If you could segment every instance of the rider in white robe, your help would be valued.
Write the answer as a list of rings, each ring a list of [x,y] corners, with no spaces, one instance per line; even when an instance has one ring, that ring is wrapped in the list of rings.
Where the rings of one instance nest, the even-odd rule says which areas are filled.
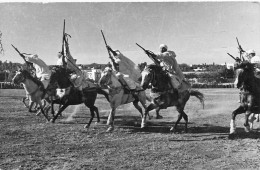
[[[127,90],[135,90],[137,86],[137,83],[135,83],[140,81],[138,80],[141,76],[140,70],[139,69],[132,60],[131,60],[125,56],[118,50],[112,50],[110,46],[107,46],[110,52],[111,51],[113,55],[113,59],[112,59],[114,70],[116,70],[118,73],[115,75],[117,76],[119,80]]]
[[[185,81],[185,83],[183,83],[185,79],[184,75],[181,70],[177,62],[175,52],[171,51],[169,51],[167,45],[163,44],[161,44],[159,48],[160,49],[160,53],[157,55],[157,59],[159,59],[160,63],[160,64],[164,69],[168,71],[168,75],[170,76],[171,84],[174,89],[180,89],[181,87],[182,86],[186,86],[181,88],[183,88],[185,89],[190,88],[190,84]]]
[[[48,66],[44,61],[37,57],[39,56],[35,54],[36,55],[26,56],[25,55],[25,60],[28,62],[33,63],[33,67],[35,68],[35,73],[37,78],[39,78],[41,82],[42,82],[45,89],[46,89],[49,83],[49,79],[50,79],[51,72]]]

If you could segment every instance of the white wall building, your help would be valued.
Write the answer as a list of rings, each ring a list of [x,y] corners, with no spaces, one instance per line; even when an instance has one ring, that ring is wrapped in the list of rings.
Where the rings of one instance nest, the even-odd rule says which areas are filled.
[[[92,68],[89,70],[81,70],[85,72],[86,78],[94,80],[94,81],[98,81],[100,79],[101,75],[101,69],[98,69]]]

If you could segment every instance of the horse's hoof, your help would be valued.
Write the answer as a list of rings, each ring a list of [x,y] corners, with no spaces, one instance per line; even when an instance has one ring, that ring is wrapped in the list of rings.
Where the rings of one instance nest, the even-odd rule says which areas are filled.
[[[49,120],[49,122],[54,123],[55,123],[55,118],[54,120],[53,118]]]
[[[99,121],[100,122],[95,122],[95,125],[101,125],[103,124]]]
[[[163,116],[159,115],[158,116],[157,114],[156,119],[163,119]]]
[[[36,116],[39,116],[41,113],[40,109],[36,114]]]
[[[110,127],[105,131],[108,132],[112,132],[114,129],[114,127]]]
[[[245,131],[246,133],[250,132],[250,127],[248,126],[244,126]]]
[[[146,124],[144,122],[142,125],[141,123],[141,127],[143,130],[146,126]]]
[[[176,133],[176,131],[174,127],[171,127],[170,132],[175,133]]]
[[[85,125],[84,127],[85,129],[89,129],[89,125]]]
[[[233,134],[229,134],[228,139],[234,140],[233,139],[235,138],[236,134],[237,133],[231,133]]]

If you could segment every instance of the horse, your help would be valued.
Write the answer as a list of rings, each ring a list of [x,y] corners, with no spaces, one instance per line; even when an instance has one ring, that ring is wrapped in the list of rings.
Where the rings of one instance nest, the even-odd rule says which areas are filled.
[[[154,109],[155,109],[157,114],[159,114],[160,109],[166,109],[167,107],[176,106],[179,115],[174,127],[171,127],[170,131],[173,132],[177,132],[177,125],[183,117],[185,121],[185,132],[187,133],[188,116],[187,115],[184,111],[185,106],[187,101],[189,100],[190,96],[194,96],[198,98],[203,106],[204,109],[204,95],[200,92],[196,90],[189,89],[180,91],[174,90],[173,90],[171,85],[170,84],[170,78],[167,74],[165,70],[164,71],[161,67],[157,65],[151,64],[146,67],[141,73],[142,77],[141,86],[144,90],[150,88],[151,90],[150,96],[152,101],[147,108],[146,112],[145,113],[144,118],[146,121],[146,116],[148,112]]]
[[[101,74],[101,78],[99,80],[99,85],[102,87],[107,87],[109,91],[109,95],[111,110],[107,121],[107,125],[109,125],[109,127],[106,132],[110,132],[114,130],[114,121],[116,109],[118,106],[132,102],[135,108],[140,112],[142,120],[141,126],[143,129],[144,125],[144,118],[143,114],[142,109],[138,104],[139,100],[146,111],[146,95],[144,90],[139,87],[141,86],[136,83],[137,87],[134,92],[129,92],[131,93],[126,92],[122,85],[117,78],[115,72],[110,68],[108,67],[107,66]]]
[[[246,132],[249,132],[253,127],[250,128],[249,121],[249,117],[251,113],[258,114],[260,113],[260,78],[255,77],[255,71],[254,64],[247,62],[249,61],[244,61],[236,66],[235,70],[236,78],[234,83],[237,88],[241,90],[240,94],[241,94],[240,98],[241,98],[240,106],[232,112],[232,116],[230,124],[230,135],[235,134],[236,132],[236,124],[235,119],[238,114],[245,113],[244,127]],[[251,122],[253,122],[252,119]]]
[[[52,113],[55,116],[50,120],[53,124],[54,123],[58,116],[70,105],[76,105],[84,103],[85,105],[86,106],[90,109],[91,117],[87,125],[83,126],[88,129],[96,113],[97,117],[97,122],[100,122],[99,112],[97,106],[96,108],[95,103],[97,96],[97,94],[101,94],[105,96],[108,101],[109,101],[108,93],[96,85],[95,86],[92,82],[88,82],[92,84],[92,88],[86,87],[82,89],[85,99],[83,102],[82,95],[82,94],[79,89],[75,87],[72,83],[69,78],[72,72],[67,69],[62,67],[57,66],[52,68],[51,72],[49,87],[48,85],[47,90],[51,92],[51,94],[56,94],[56,98],[53,99],[51,103]],[[54,113],[53,106],[54,104],[58,104],[62,105],[59,109],[56,115]]]
[[[44,105],[42,104],[42,100],[46,97],[47,94],[45,93],[44,89],[41,88],[41,81],[31,76],[30,72],[25,69],[20,68],[16,73],[12,80],[13,83],[16,84],[21,84],[23,85],[30,102],[29,107],[29,112],[35,112],[31,110],[34,103],[37,105],[41,106],[40,107],[41,112],[48,121],[49,119],[46,113],[45,115],[44,109]]]

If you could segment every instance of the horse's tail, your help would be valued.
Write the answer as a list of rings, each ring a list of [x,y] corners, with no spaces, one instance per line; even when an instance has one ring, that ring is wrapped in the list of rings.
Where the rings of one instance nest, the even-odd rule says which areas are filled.
[[[200,101],[203,107],[204,110],[204,97],[203,93],[202,93],[197,90],[190,90],[190,95],[193,96],[197,97]]]
[[[98,94],[100,94],[104,95],[108,102],[110,102],[109,98],[109,94],[104,90],[99,87],[96,88],[98,89],[96,89]]]

